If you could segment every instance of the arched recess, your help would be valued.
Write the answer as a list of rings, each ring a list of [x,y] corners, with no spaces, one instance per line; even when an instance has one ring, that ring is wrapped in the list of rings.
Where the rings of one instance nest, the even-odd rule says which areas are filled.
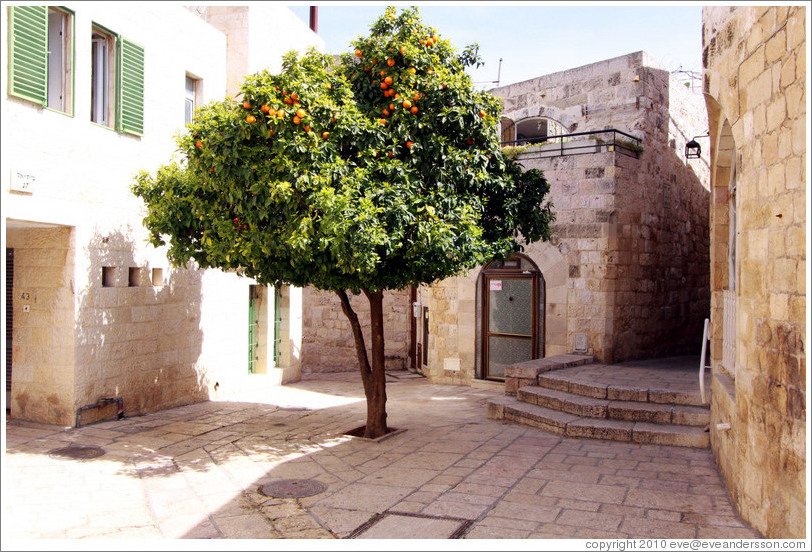
[[[516,139],[520,144],[525,143],[537,143],[546,141],[549,136],[559,136],[568,133],[567,128],[560,122],[552,118],[541,116],[518,120],[515,125],[516,129]]]
[[[720,120],[716,126],[718,132],[713,140],[711,174],[712,199],[711,204],[711,278],[712,294],[711,317],[714,327],[722,329],[712,335],[712,355],[715,359],[714,364],[727,372],[730,376],[735,377],[736,309],[739,275],[739,264],[737,258],[737,219],[738,215],[737,200],[737,155],[735,142],[730,123],[718,109]]]

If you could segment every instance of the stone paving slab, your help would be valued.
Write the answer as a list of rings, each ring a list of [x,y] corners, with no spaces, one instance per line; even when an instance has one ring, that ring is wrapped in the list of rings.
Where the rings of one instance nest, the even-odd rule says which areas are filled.
[[[387,389],[389,422],[408,431],[379,442],[366,442],[343,434],[363,421],[366,409],[359,375],[337,374],[252,394],[251,400],[199,403],[137,417],[99,423],[76,430],[7,419],[2,488],[2,528],[3,550],[52,539],[210,539],[451,538],[759,538],[736,514],[709,450],[575,438],[486,418],[488,401],[501,397],[499,390],[432,385],[419,378],[401,378]],[[281,499],[264,496],[259,490],[264,484],[285,479],[308,479],[325,484],[324,492],[310,497]],[[50,457],[49,451],[72,444],[101,446],[107,454],[95,459],[73,460]]]

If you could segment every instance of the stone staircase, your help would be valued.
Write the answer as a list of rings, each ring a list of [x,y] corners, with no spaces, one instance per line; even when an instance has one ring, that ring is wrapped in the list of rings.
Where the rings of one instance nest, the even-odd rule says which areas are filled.
[[[709,407],[702,404],[698,388],[697,371],[665,366],[660,368],[596,364],[591,356],[560,355],[513,365],[506,370],[506,397],[489,401],[487,417],[533,426],[561,435],[643,443],[705,448],[709,447],[709,434],[707,430],[710,420]]]

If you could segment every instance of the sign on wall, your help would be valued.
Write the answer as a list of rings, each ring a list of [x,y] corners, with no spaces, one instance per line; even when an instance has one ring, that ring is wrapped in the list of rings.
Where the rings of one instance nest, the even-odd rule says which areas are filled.
[[[11,175],[10,190],[13,191],[23,193],[33,193],[38,180],[37,175],[31,171],[20,170],[11,168]]]

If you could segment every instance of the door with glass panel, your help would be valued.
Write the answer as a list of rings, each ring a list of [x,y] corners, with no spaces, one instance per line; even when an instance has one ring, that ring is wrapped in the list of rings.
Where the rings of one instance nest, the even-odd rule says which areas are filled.
[[[514,258],[493,263],[485,270],[483,281],[484,288],[482,296],[484,300],[482,311],[483,317],[482,361],[484,379],[504,380],[505,368],[513,364],[541,357],[539,340],[540,328],[539,300],[540,296],[539,272],[528,266],[523,267],[526,261]]]

